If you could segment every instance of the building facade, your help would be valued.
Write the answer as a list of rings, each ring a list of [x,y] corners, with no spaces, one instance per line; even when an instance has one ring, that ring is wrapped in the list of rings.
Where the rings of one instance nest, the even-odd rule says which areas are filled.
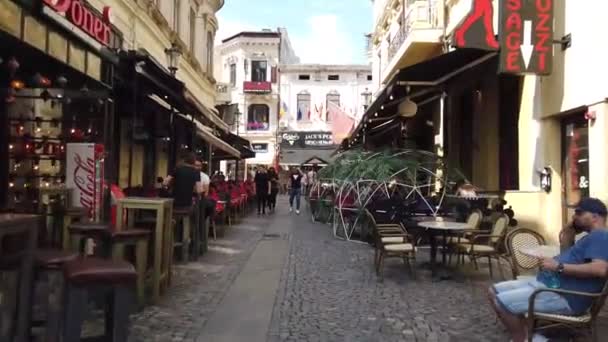
[[[87,191],[69,186],[71,177],[95,181],[90,187],[112,184],[124,189],[137,188],[154,189],[158,176],[165,177],[174,166],[177,152],[184,149],[194,151],[210,163],[225,158],[241,158],[241,153],[223,140],[230,138],[229,127],[214,110],[216,93],[213,65],[214,38],[218,25],[215,15],[223,6],[224,0],[187,1],[183,0],[134,1],[111,0],[71,1],[41,1],[0,0],[0,92],[3,98],[0,108],[4,128],[0,135],[0,188],[1,192],[0,207],[12,210],[36,210],[44,192],[65,191],[66,185],[81,195]],[[81,156],[77,158],[76,146],[86,146],[91,159],[87,165],[78,165],[71,171],[72,160],[89,160]],[[95,174],[74,174],[84,169]],[[109,200],[109,194],[105,193],[104,200]],[[97,202],[97,198],[84,201]]]
[[[256,154],[255,158],[247,160],[248,165],[269,165],[273,163],[276,148],[279,105],[279,70],[278,66],[282,63],[290,64],[299,62],[291,45],[286,30],[278,29],[277,31],[265,30],[257,32],[242,32],[223,40],[217,48],[218,64],[216,68],[216,77],[225,85],[234,109],[227,116],[232,117],[232,132],[245,139],[249,140]]]
[[[390,106],[389,98],[406,96],[418,105],[418,112],[393,134],[415,137],[419,146],[445,155],[453,166],[459,167],[474,184],[486,190],[501,193],[514,210],[520,226],[538,229],[550,240],[556,241],[560,228],[571,218],[573,206],[583,197],[592,196],[608,201],[608,191],[606,154],[608,123],[608,92],[601,86],[608,75],[608,70],[600,60],[608,48],[595,42],[592,33],[605,31],[608,25],[601,17],[608,7],[604,2],[593,2],[584,7],[570,2],[536,2],[536,14],[546,10],[552,16],[547,31],[555,42],[547,50],[552,56],[552,68],[540,75],[525,73],[497,73],[505,68],[503,55],[494,49],[487,51],[455,49],[453,45],[466,19],[473,19],[473,0],[428,1],[376,0],[374,4],[373,64],[375,99],[377,103],[365,117],[389,115],[383,106]],[[501,26],[501,15],[506,9],[503,1],[492,1],[491,24],[486,27],[479,21],[473,30],[482,30],[486,36],[478,38],[490,46],[496,33],[500,44],[506,44],[508,34]],[[514,63],[529,67],[530,59],[516,48]],[[360,126],[350,141],[356,146],[364,129]],[[532,30],[539,29],[537,18],[527,18],[533,23]],[[412,127],[425,136],[414,135]],[[466,40],[476,38],[467,32]],[[394,114],[397,108],[386,108]],[[502,51],[510,47],[502,45]]]
[[[371,67],[366,65],[337,65],[296,64],[292,65],[280,65],[280,94],[281,102],[279,127],[281,140],[281,164],[286,165],[300,165],[312,158],[322,159],[326,161],[333,150],[348,134],[361,117],[367,105],[371,99]],[[296,153],[289,152],[299,143],[293,140],[297,136],[301,144],[296,148],[303,150]],[[327,139],[316,139],[322,136]]]

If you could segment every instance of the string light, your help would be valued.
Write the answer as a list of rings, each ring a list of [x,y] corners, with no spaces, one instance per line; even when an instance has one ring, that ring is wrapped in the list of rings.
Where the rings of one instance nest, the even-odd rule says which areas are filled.
[[[9,188],[13,188],[14,187],[14,183],[13,182],[9,182]]]
[[[13,150],[14,148],[15,147],[11,144],[9,144],[9,150]]]

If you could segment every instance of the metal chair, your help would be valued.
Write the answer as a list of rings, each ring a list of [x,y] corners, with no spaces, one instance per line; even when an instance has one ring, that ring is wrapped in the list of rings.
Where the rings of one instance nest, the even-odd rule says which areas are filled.
[[[496,219],[490,234],[476,234],[471,238],[469,242],[463,242],[464,237],[460,237],[460,241],[456,245],[457,250],[463,258],[467,255],[478,271],[477,259],[486,257],[488,260],[490,276],[493,277],[493,272],[492,259],[496,260],[502,275],[502,267],[500,267],[500,261],[502,256],[500,248],[503,242],[507,232],[509,220],[508,216],[503,214]]]
[[[535,231],[525,228],[519,228],[510,232],[505,239],[505,245],[509,262],[511,267],[514,280],[523,277],[521,270],[524,272],[536,269],[539,265],[538,259],[526,255],[520,252],[522,249],[540,246],[546,244],[544,237]]]
[[[528,341],[531,342],[535,331],[561,326],[576,329],[581,328],[591,330],[591,341],[598,342],[597,319],[599,313],[603,306],[608,295],[608,280],[606,280],[603,288],[600,293],[591,293],[570,291],[559,289],[544,288],[536,290],[529,298],[529,308],[527,316],[528,327],[529,331],[528,336]],[[543,292],[552,292],[561,295],[569,295],[582,296],[592,298],[592,304],[588,311],[581,315],[575,316],[551,314],[535,312],[535,302],[536,296]]]

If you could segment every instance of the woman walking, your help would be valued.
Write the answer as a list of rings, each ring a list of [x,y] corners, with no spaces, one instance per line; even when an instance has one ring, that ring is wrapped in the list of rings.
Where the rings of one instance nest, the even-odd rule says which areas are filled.
[[[290,207],[289,211],[292,212],[293,210],[293,203],[295,198],[296,204],[296,214],[300,215],[300,200],[302,188],[302,184],[303,176],[302,172],[298,169],[293,168],[290,178],[290,190],[289,203]]]
[[[268,176],[270,183],[270,194],[268,200],[268,206],[270,210],[270,212],[274,213],[276,208],[276,201],[279,190],[279,179],[278,175],[273,167],[271,167],[268,172]]]
[[[266,169],[260,165],[254,179],[256,189],[257,209],[257,215],[265,215],[266,213],[267,200],[270,193],[270,183]]]

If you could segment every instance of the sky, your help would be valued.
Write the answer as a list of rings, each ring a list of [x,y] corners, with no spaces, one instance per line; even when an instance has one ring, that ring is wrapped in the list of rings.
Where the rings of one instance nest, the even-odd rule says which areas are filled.
[[[365,53],[365,34],[372,30],[372,2],[368,0],[225,0],[225,5],[217,14],[220,27],[216,36],[218,44],[223,39],[243,31],[270,29],[276,31],[277,27],[286,27],[296,53],[301,59],[302,63],[339,64],[367,64]]]

